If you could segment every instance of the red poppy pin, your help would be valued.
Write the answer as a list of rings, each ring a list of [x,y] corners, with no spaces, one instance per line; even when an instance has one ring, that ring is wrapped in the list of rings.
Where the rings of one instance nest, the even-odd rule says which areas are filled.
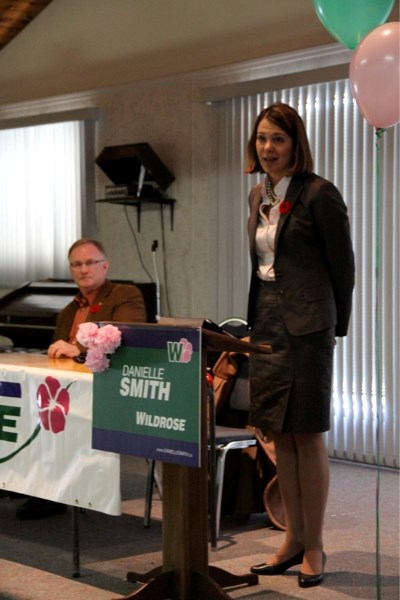
[[[100,310],[101,306],[101,304],[95,304],[90,307],[89,312],[95,314],[93,313],[97,313]]]
[[[292,207],[291,203],[287,201],[283,201],[280,205],[279,207],[279,211],[281,215],[287,214],[289,213]]]

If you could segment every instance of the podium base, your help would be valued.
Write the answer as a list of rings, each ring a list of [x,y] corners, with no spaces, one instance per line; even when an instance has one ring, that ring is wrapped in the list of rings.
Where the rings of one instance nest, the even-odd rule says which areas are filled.
[[[140,574],[133,572],[128,572],[127,577],[128,581],[136,583],[142,583],[143,587],[137,590],[128,596],[124,596],[122,600],[205,600],[229,600],[232,598],[221,588],[248,585],[256,585],[258,582],[258,576],[250,573],[243,575],[235,575],[217,567],[209,566],[209,575],[197,572],[191,572],[190,577],[190,590],[188,595],[184,592],[176,590],[174,573],[172,571],[162,572],[161,567],[152,570],[145,574]]]

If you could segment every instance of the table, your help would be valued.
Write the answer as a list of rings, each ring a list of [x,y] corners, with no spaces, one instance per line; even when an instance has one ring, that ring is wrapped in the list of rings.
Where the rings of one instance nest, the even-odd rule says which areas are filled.
[[[0,353],[0,489],[43,498],[83,509],[90,509],[113,515],[121,515],[120,472],[120,455],[109,452],[93,450],[91,446],[92,424],[92,374],[85,366],[78,364],[71,359],[50,359],[44,355],[29,353]]]

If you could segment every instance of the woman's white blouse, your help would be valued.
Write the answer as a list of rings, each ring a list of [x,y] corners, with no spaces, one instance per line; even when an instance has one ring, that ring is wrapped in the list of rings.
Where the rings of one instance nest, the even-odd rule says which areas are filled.
[[[275,195],[281,200],[275,205],[270,207],[268,217],[266,212],[264,212],[270,202],[264,193],[259,210],[259,222],[256,232],[255,247],[258,258],[258,269],[257,274],[261,279],[271,281],[275,280],[275,274],[273,266],[275,254],[275,239],[277,227],[280,216],[280,203],[285,197],[291,178],[292,177],[283,177],[274,188]]]

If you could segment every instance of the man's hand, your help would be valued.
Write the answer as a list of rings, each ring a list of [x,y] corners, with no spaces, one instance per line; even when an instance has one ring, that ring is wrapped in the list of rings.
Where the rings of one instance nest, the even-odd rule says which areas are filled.
[[[48,358],[56,358],[65,357],[72,358],[79,355],[80,351],[78,347],[74,344],[69,343],[63,340],[58,340],[49,346],[48,351]]]

